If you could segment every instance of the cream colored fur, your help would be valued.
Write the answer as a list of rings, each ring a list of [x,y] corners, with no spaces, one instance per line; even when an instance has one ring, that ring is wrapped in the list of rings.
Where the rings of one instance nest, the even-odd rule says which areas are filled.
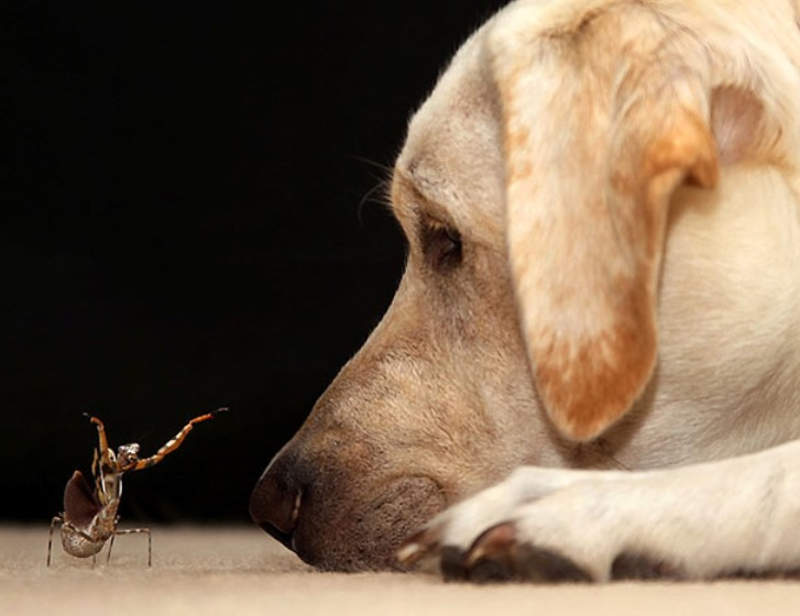
[[[408,560],[450,545],[465,551],[489,525],[509,521],[515,541],[490,543],[508,557],[521,544],[543,546],[566,557],[599,581],[609,578],[615,557],[627,550],[663,559],[689,577],[800,565],[800,544],[785,539],[800,518],[800,444],[775,447],[800,438],[800,13],[797,1],[693,0],[516,0],[485,24],[462,46],[427,101],[414,116],[394,173],[391,205],[410,243],[407,269],[391,307],[368,341],[323,395],[305,425],[265,472],[262,483],[293,485],[285,478],[303,468],[316,496],[295,510],[294,548],[309,562],[335,568],[386,566],[402,536],[432,513],[496,482],[520,465],[535,465],[438,517],[402,554]],[[390,521],[383,513],[387,498],[405,511]],[[269,520],[270,508],[255,497],[254,518]],[[596,474],[543,467],[618,469]],[[629,475],[628,471],[685,466],[681,469]],[[404,500],[385,497],[403,487]],[[705,549],[719,556],[701,562]],[[595,525],[598,506],[607,514]]]

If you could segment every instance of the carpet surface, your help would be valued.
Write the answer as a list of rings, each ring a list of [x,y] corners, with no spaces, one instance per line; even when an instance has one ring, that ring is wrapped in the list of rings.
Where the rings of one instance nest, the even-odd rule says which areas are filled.
[[[93,569],[91,559],[76,559],[65,555],[55,536],[52,567],[46,569],[47,527],[7,526],[0,528],[0,615],[42,614],[56,616],[97,614],[151,616],[163,614],[290,614],[294,616],[345,614],[446,614],[499,616],[509,614],[651,615],[716,614],[731,616],[749,614],[800,614],[800,582],[784,580],[742,580],[695,584],[673,583],[616,583],[605,585],[574,585],[540,586],[518,584],[479,586],[441,582],[435,575],[390,573],[339,574],[315,572],[256,528],[153,528],[153,567],[147,568],[147,540],[142,534],[118,537],[110,564],[105,565],[105,550]]]

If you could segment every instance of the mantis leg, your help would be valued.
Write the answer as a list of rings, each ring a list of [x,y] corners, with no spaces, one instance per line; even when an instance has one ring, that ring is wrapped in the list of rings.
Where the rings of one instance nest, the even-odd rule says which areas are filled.
[[[108,449],[108,442],[103,422],[98,417],[91,416],[87,413],[83,414],[89,418],[90,422],[96,425],[98,435],[99,453],[100,458],[104,459],[107,454],[106,453]]]
[[[117,535],[146,533],[148,538],[148,567],[152,566],[152,549],[151,530],[148,528],[132,528],[134,529],[115,530],[113,535],[112,535],[107,557],[107,563],[110,561],[111,551],[113,545],[114,537]]]
[[[56,524],[63,524],[64,520],[62,516],[58,515],[52,518],[49,531],[48,547],[47,554],[46,562],[46,566],[49,567],[51,563],[52,541],[53,532]]]
[[[201,415],[192,419],[171,439],[160,448],[154,455],[140,460],[133,466],[123,470],[139,470],[150,467],[160,462],[164,457],[178,448],[195,425],[213,418],[216,414],[227,411],[229,408],[223,407],[212,412]]]
[[[108,551],[107,554],[106,563],[107,565],[110,561],[112,551],[115,538],[118,531],[112,534],[110,539]]]

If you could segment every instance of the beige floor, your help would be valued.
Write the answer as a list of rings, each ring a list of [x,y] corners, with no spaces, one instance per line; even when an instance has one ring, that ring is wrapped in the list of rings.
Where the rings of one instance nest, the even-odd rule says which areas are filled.
[[[788,581],[729,581],[706,584],[619,583],[602,586],[543,586],[511,585],[484,587],[443,583],[433,576],[418,574],[334,574],[313,572],[256,528],[155,528],[153,534],[153,568],[146,567],[146,540],[141,536],[119,537],[111,564],[91,567],[91,559],[79,560],[65,556],[59,545],[54,545],[53,567],[44,568],[47,534],[46,527],[5,527],[0,527],[0,615],[45,614],[49,616],[80,615],[251,614],[302,616],[308,614],[445,614],[501,616],[508,614],[546,615],[569,614],[592,615],[678,615],[800,614],[800,583]]]

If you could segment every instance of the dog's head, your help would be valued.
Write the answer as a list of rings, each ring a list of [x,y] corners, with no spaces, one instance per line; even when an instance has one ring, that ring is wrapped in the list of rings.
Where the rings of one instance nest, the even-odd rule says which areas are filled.
[[[393,210],[409,242],[407,267],[391,307],[368,340],[321,397],[303,427],[273,460],[252,492],[252,518],[306,560],[323,568],[354,569],[390,566],[396,546],[430,516],[448,504],[496,480],[521,463],[562,464],[574,444],[590,442],[618,421],[632,406],[650,381],[658,353],[657,292],[671,196],[682,183],[712,189],[721,163],[777,151],[772,111],[747,78],[744,45],[726,49],[727,65],[714,59],[730,33],[704,15],[673,5],[674,14],[657,13],[641,2],[516,2],[476,33],[462,48],[430,97],[411,122],[407,142],[395,166],[391,196]],[[707,28],[707,37],[697,36],[698,23]]]

